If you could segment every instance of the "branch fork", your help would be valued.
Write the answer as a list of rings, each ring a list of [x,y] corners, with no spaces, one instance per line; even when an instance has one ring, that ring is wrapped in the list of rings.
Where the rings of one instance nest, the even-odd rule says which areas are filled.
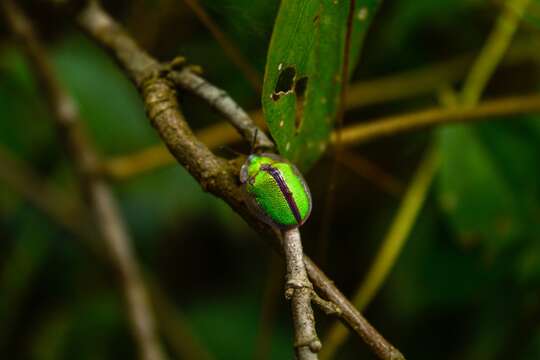
[[[247,113],[223,90],[216,87],[187,68],[170,72],[163,78],[162,65],[137,45],[133,40],[94,0],[80,12],[78,19],[80,27],[101,45],[110,51],[141,92],[150,121],[174,157],[201,185],[203,189],[224,200],[256,230],[270,239],[272,244],[278,246],[280,237],[273,236],[274,230],[251,213],[244,202],[244,195],[239,183],[240,162],[225,160],[216,156],[195,136],[181,113],[176,97],[178,88],[190,92],[206,101],[216,110],[224,115],[248,143],[253,143],[255,149],[274,149],[274,144],[254,123]],[[322,304],[318,297],[314,297],[313,286],[304,286],[311,281],[326,299],[331,300],[341,311],[334,311],[334,305],[325,308],[332,313],[339,315],[365,342],[380,359],[404,359],[400,352],[381,336],[311,260],[303,255],[299,232],[295,229],[282,234],[282,249],[287,259],[288,279],[303,286],[292,288],[291,305],[296,332],[295,340],[297,357],[301,360],[315,360],[321,345],[317,337],[311,301]]]

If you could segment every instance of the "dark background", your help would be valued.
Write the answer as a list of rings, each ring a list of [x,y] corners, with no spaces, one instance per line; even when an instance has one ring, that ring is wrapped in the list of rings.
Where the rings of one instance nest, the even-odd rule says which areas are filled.
[[[468,127],[477,147],[453,146],[443,148],[443,160],[478,158],[476,173],[449,161],[442,164],[443,170],[471,186],[463,188],[436,178],[424,207],[391,274],[364,315],[410,359],[540,359],[540,147],[540,120],[536,114],[515,120],[500,119]],[[271,267],[272,251],[225,203],[204,192],[183,168],[175,164],[114,182],[114,189],[133,238],[139,260],[175,303],[174,314],[215,359],[253,359],[258,335],[263,327],[271,331],[271,359],[292,358],[291,316],[278,282],[283,273],[279,260]],[[136,353],[118,290],[110,273],[79,240],[26,202],[18,192],[0,182],[0,352],[8,359],[108,359],[135,358]],[[73,13],[79,4],[55,7],[44,1],[23,1],[49,51],[61,79],[77,100],[85,124],[100,153],[107,158],[128,154],[160,142],[147,119],[137,92],[109,56],[73,25]],[[502,2],[474,0],[399,0],[383,2],[370,30],[353,82],[376,78],[478,53],[498,16]],[[306,175],[314,200],[313,214],[302,230],[305,249],[346,294],[351,295],[364,277],[399,204],[400,194],[390,194],[362,170],[339,166],[332,210],[324,208],[332,159],[330,152]],[[48,110],[21,53],[0,22],[0,146],[33,168],[43,182],[66,193],[69,199],[81,199],[73,170],[52,128]],[[105,7],[155,57],[165,62],[180,54],[203,67],[206,79],[228,91],[246,110],[259,109],[259,96],[188,7],[180,1],[166,0],[146,1],[105,1]],[[278,6],[278,1],[206,0],[203,7],[262,75],[268,44]],[[533,0],[513,43],[539,53],[499,67],[486,91],[485,98],[530,93],[540,88],[540,3]],[[356,156],[363,156],[406,187],[427,144],[447,136],[443,131],[423,131],[349,149]],[[346,114],[345,124],[438,105],[436,91],[355,109]],[[180,96],[184,113],[193,129],[202,129],[221,120],[203,102],[191,96]],[[354,335],[335,357],[339,359],[374,358]],[[468,198],[467,213],[446,212],[443,200],[449,194]],[[265,301],[276,304],[271,321],[261,325],[261,307]],[[334,321],[319,312],[317,318],[320,336]],[[330,230],[325,240],[320,237],[322,223],[329,220]],[[272,277],[278,286],[270,296],[264,294]],[[248,146],[236,144],[233,149],[247,154]],[[487,220],[477,214],[485,212],[496,214]],[[461,227],[463,217],[470,219],[470,227]],[[518,203],[519,211],[502,206]],[[451,84],[459,91],[460,80]]]

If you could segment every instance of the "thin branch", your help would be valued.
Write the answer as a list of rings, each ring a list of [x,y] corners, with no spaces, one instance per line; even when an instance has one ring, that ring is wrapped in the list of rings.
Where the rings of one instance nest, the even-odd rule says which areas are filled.
[[[342,131],[342,141],[345,145],[354,146],[392,136],[448,124],[481,121],[499,117],[509,120],[518,115],[540,112],[540,94],[508,97],[482,102],[473,108],[448,108],[436,107],[406,114],[395,115],[372,120],[345,127]],[[108,160],[106,169],[112,177],[120,179],[133,176],[140,173],[152,170],[158,167],[172,164],[174,159],[162,144],[156,145],[135,153],[121,156]],[[222,123],[209,127],[197,133],[197,137],[205,144],[212,149],[234,142],[240,138],[237,134],[227,128],[227,124]],[[336,142],[336,135],[332,134],[332,142]]]
[[[417,69],[408,70],[403,72],[366,80],[351,84],[349,88],[347,99],[347,108],[351,109],[395,101],[430,95],[440,87],[446,84],[453,84],[463,79],[475,58],[475,54],[462,54],[446,60],[430,64]],[[505,65],[510,66],[524,63],[531,60],[536,62],[540,61],[540,54],[532,40],[521,40],[514,43],[502,60]]]
[[[356,145],[388,137],[433,127],[455,123],[468,123],[495,117],[513,116],[531,113],[540,112],[540,94],[532,94],[532,95],[509,97],[496,100],[492,100],[486,101],[473,108],[466,107],[448,108],[435,108],[412,113],[387,117],[347,127],[342,132],[342,143],[350,145]],[[336,137],[333,133],[332,142],[336,141]]]
[[[438,160],[434,149],[430,149],[422,161],[401,204],[389,230],[383,241],[380,249],[365,279],[353,298],[353,302],[359,309],[363,310],[373,298],[383,283],[396,260],[417,218],[428,191],[438,168]],[[476,106],[488,82],[509,46],[520,19],[529,0],[508,0],[481,52],[471,68],[466,80],[461,96],[462,103],[467,109]],[[321,354],[321,358],[331,359],[348,335],[345,329],[339,324],[335,324],[330,330],[327,337],[326,346]],[[448,85],[439,92],[440,102],[444,104],[447,109],[458,109],[460,97],[458,98]]]
[[[215,21],[211,18],[200,4],[198,0],[183,0],[190,8],[209,31],[218,43],[228,57],[242,72],[254,90],[258,93],[260,93],[262,88],[262,81],[259,73],[238,48],[227,36],[220,28]]]
[[[414,121],[406,127],[399,128],[397,132],[415,129],[420,127],[432,125],[449,121],[456,121],[451,118],[454,117],[463,117],[464,115],[458,111],[458,114],[450,114],[446,113],[440,114],[438,108],[435,114],[428,114],[431,116],[427,116],[428,120],[425,120],[426,113],[422,113],[419,117],[412,117]],[[492,108],[487,107],[470,113],[465,113],[465,117],[469,117],[470,120],[480,116],[487,116],[481,112],[486,111],[488,115],[506,114],[507,111],[513,112],[504,107],[506,106],[500,107],[495,106]],[[519,103],[514,103],[515,108],[517,108],[517,112],[523,113],[532,111],[529,109],[519,109]],[[532,110],[535,111],[538,109],[537,104],[533,104]],[[380,127],[378,131],[374,131],[377,136],[381,136]],[[450,120],[442,119],[445,117],[450,117]],[[384,131],[381,133],[384,135]]]
[[[314,360],[318,359],[317,353],[319,352],[322,346],[316,332],[314,314],[311,306],[311,302],[313,287],[308,278],[304,262],[301,238],[298,228],[283,231],[282,236],[283,248],[287,266],[286,297],[291,300],[291,308],[293,317],[295,336],[295,347],[298,360]]]
[[[341,292],[333,283],[308,257],[304,256],[306,268],[311,281],[317,288],[317,292],[336,306],[340,310],[334,314],[340,317],[340,319],[361,337],[369,347],[380,359],[393,360],[401,360],[405,359],[398,349],[392,346],[361,314],[358,310]],[[327,307],[321,308],[325,311]]]
[[[356,174],[370,182],[374,186],[378,188],[382,191],[394,197],[399,198],[404,191],[405,187],[402,182],[373,162],[363,156],[355,154],[351,151],[344,151],[338,160],[341,164],[350,169]]]
[[[126,28],[131,29],[134,38],[138,39],[139,43],[144,44],[145,47],[154,48],[162,46],[163,39],[168,32],[164,33],[164,29],[169,29],[170,24],[175,24],[175,32],[181,32],[187,29],[191,29],[192,25],[188,20],[190,16],[183,7],[179,6],[178,0],[159,0],[159,7],[150,2],[144,1],[132,1],[125,4],[126,13],[125,14]],[[170,37],[170,41],[174,42],[178,39]],[[50,4],[54,2],[59,3],[57,0],[49,0]]]
[[[359,310],[363,311],[381,287],[395,262],[415,222],[425,200],[438,166],[438,162],[434,149],[430,149],[421,162],[405,194],[397,212],[365,279],[353,297],[353,303]],[[348,334],[345,328],[340,324],[335,323],[330,329],[325,338],[325,346],[321,354],[321,359],[331,359],[346,339]]]
[[[438,89],[461,79],[464,75],[469,64],[473,63],[473,55],[461,55],[449,60],[428,65],[422,68],[386,76],[371,80],[367,80],[351,84],[348,89],[346,103],[346,108],[350,109],[428,94]],[[119,179],[134,176],[142,172],[150,171],[158,167],[174,164],[175,160],[162,143],[134,153],[116,157],[108,161],[105,170],[111,177]],[[206,128],[196,133],[197,137],[207,146],[212,149],[238,141],[241,136],[226,123],[222,122]],[[502,60],[504,64],[510,65],[517,64],[530,60],[538,61],[540,56],[534,45],[529,41],[521,40],[512,46]],[[265,127],[261,110],[249,112],[248,116],[261,126]]]
[[[121,285],[127,304],[129,317],[141,359],[150,360],[159,360],[165,358],[159,344],[153,316],[139,268],[133,255],[128,234],[117,209],[116,203],[109,187],[100,176],[94,173],[98,160],[96,154],[84,134],[76,105],[73,100],[64,90],[59,82],[43,48],[35,35],[30,23],[21,11],[12,1],[7,0],[2,2],[8,25],[20,41],[47,101],[49,107],[54,116],[55,124],[68,154],[76,165],[80,178],[97,225],[102,235],[112,262],[120,277]]]
[[[85,228],[84,217],[85,213],[73,202],[71,197],[64,193],[38,180],[41,177],[20,161],[4,147],[0,147],[0,181],[4,182],[9,187],[22,195],[28,202],[39,210],[55,220],[63,227],[72,232],[80,230],[86,232]]]
[[[168,77],[176,84],[182,88],[191,92],[208,102],[210,106],[221,113],[249,143],[253,143],[255,149],[273,149],[274,145],[264,132],[258,128],[248,114],[223,90],[211,84],[201,77],[193,73],[188,67],[180,71],[174,71],[170,72]]]
[[[97,235],[94,228],[89,222],[88,211],[82,203],[75,201],[64,192],[53,188],[42,180],[40,176],[26,164],[17,160],[7,150],[0,146],[0,181],[3,182],[63,229],[80,239],[95,257],[103,266],[110,267],[111,263],[104,251],[102,244],[95,241]],[[162,332],[180,358],[208,360],[213,358],[191,333],[186,322],[165,293],[147,272],[145,272],[146,282],[151,290],[149,294],[156,309],[156,314]]]
[[[135,44],[131,38],[93,1],[80,13],[79,25],[100,44],[112,53],[123,68],[129,75],[141,93],[150,120],[174,157],[186,168],[205,190],[223,199],[253,227],[267,238],[272,240],[271,244],[279,249],[279,241],[270,227],[259,220],[249,211],[244,199],[238,176],[243,159],[229,161],[216,157],[191,131],[180,111],[176,97],[174,86],[169,80],[160,77],[160,67],[156,60],[146,61],[147,66],[144,72],[137,64],[140,58],[149,59],[148,55]],[[312,282],[327,299],[337,304],[342,311],[344,321],[357,331],[375,354],[382,359],[403,359],[402,355],[377,332],[348,301],[326,276],[305,256],[306,268]]]
[[[496,24],[474,64],[467,76],[462,96],[463,105],[468,106],[474,106],[478,101],[489,80],[506,52],[516,31],[522,16],[530,0],[510,0],[505,2],[503,11],[497,19]]]
[[[98,226],[106,243],[108,250],[122,280],[123,291],[128,305],[129,315],[138,344],[141,359],[156,360],[167,359],[161,347],[156,327],[154,315],[145,284],[131,247],[131,241],[122,218],[120,217],[116,202],[108,184],[103,181],[94,180],[89,189],[92,207],[96,217]]]
[[[110,159],[104,164],[104,171],[113,178],[119,180],[135,176],[145,172],[148,172],[160,167],[175,164],[178,162],[162,142],[158,144],[148,147],[130,154],[117,156]],[[216,149],[224,144],[231,144],[241,139],[241,137],[238,132],[231,128],[230,124],[222,121],[221,123],[211,126],[199,131],[194,135],[205,145],[212,150]]]

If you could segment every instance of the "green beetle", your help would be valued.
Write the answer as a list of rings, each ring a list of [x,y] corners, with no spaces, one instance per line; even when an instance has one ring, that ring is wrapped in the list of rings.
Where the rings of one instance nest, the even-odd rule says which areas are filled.
[[[310,215],[312,204],[311,196],[308,186],[297,168],[286,160],[274,154],[264,153],[250,155],[242,167],[239,178],[244,185],[245,192],[248,198],[248,204],[254,213],[263,221],[282,230],[294,228],[303,224]]]

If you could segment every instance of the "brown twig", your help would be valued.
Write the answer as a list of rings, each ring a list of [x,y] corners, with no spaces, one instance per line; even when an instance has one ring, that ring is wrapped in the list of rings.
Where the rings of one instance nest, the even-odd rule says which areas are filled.
[[[109,187],[100,176],[94,173],[98,161],[96,154],[84,134],[76,105],[73,100],[64,90],[58,80],[45,52],[34,33],[30,23],[18,7],[10,0],[2,2],[8,26],[20,41],[45,97],[53,116],[58,133],[75,165],[80,176],[81,183],[98,227],[104,240],[111,260],[120,278],[122,290],[126,300],[129,316],[141,359],[150,360],[160,360],[165,358],[158,340],[153,316],[139,268],[132,251],[128,234],[117,209],[116,203]]]
[[[271,228],[259,220],[248,210],[240,186],[238,176],[242,159],[227,161],[217,157],[198,139],[194,135],[180,112],[174,86],[169,79],[160,76],[160,64],[139,48],[120,26],[101,9],[97,3],[91,2],[80,14],[79,23],[83,30],[89,34],[100,44],[112,53],[123,68],[129,75],[141,93],[150,120],[174,157],[186,168],[205,190],[223,199],[255,229],[271,240],[274,246],[279,247],[279,242]],[[305,256],[308,275],[316,287],[321,290],[328,300],[332,301],[342,308],[343,320],[360,333],[362,337],[380,359],[403,359],[402,355],[377,332],[348,301],[326,276]]]
[[[403,183],[395,177],[387,172],[374,162],[366,158],[351,151],[344,151],[342,155],[338,160],[342,165],[348,168],[361,177],[367,180],[374,186],[378,188],[382,191],[394,197],[399,198],[404,191],[405,187]]]
[[[193,73],[188,67],[180,71],[171,71],[168,76],[172,81],[180,87],[195,94],[208,102],[210,106],[222,114],[246,140],[254,145],[254,150],[274,149],[274,145],[264,132],[257,127],[254,122],[244,110],[223,90],[211,84],[201,77]]]
[[[377,356],[382,359],[393,360],[400,360],[405,359],[401,353],[383,338],[381,334],[364,318],[356,308],[341,292],[333,283],[308,257],[304,257],[305,265],[312,283],[316,286],[319,293],[338,307],[340,312],[335,314],[340,317],[344,323],[357,333]]]
[[[282,231],[282,236],[283,248],[287,266],[286,298],[290,299],[294,325],[295,337],[295,347],[298,360],[314,360],[318,359],[318,353],[322,346],[316,332],[314,315],[311,305],[311,299],[313,290],[313,286],[308,278],[303,257],[303,252],[300,233],[298,228]]]
[[[238,48],[227,36],[207,13],[197,0],[184,0],[197,17],[210,32],[228,57],[242,72],[252,87],[257,93],[261,93],[262,86],[261,77],[259,73],[241,52]]]

